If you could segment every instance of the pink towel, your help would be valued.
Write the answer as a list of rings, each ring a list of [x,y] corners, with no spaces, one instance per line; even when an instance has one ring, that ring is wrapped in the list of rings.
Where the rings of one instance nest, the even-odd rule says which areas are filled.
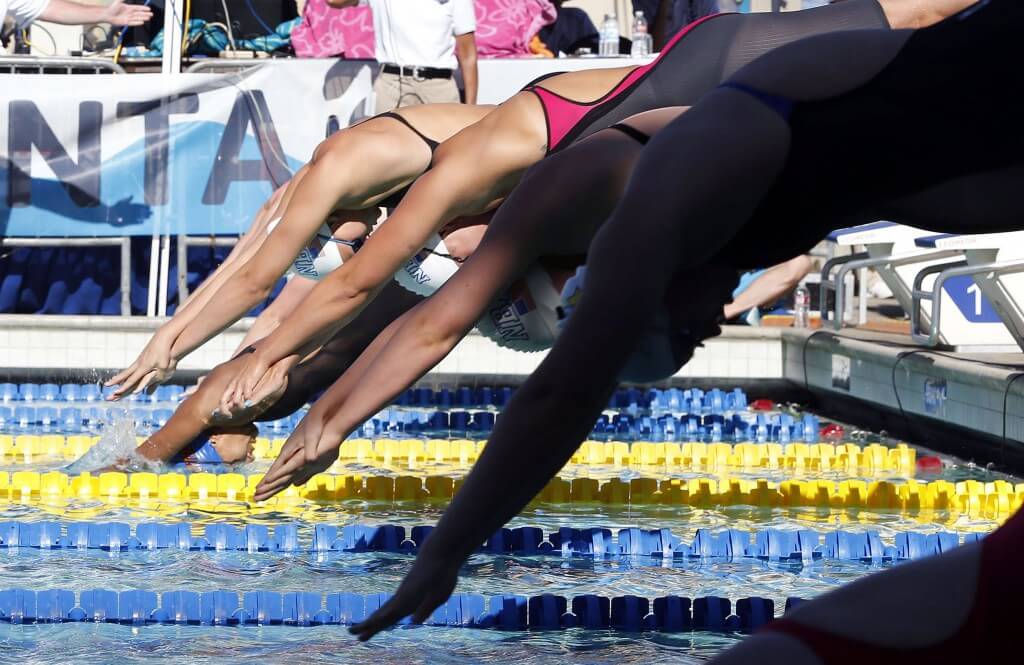
[[[531,40],[544,26],[554,22],[557,16],[555,6],[548,0],[475,0],[475,9],[477,26],[476,39],[479,56],[494,58],[528,56],[532,55],[529,45]]]
[[[367,7],[359,7],[336,9],[327,5],[326,0],[306,0],[302,21],[291,33],[292,44],[297,57],[312,58],[344,57],[348,59],[374,59],[375,48],[372,11]]]
[[[292,43],[297,56],[310,58],[342,56],[349,59],[374,58],[374,36],[372,14],[368,7],[337,9],[329,7],[324,0],[307,0],[302,21],[291,33]],[[549,0],[475,0],[477,50],[480,57],[512,57],[532,55],[529,46],[531,40],[543,26],[550,24],[556,19],[556,9]]]

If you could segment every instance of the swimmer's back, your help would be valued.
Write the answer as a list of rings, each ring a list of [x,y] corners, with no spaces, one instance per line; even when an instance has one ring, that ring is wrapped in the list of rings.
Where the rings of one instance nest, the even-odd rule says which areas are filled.
[[[771,50],[807,37],[837,31],[863,29],[889,29],[889,24],[878,0],[844,0],[823,7],[793,12],[727,13],[711,16],[686,26],[670,40],[656,61],[645,67],[645,71],[629,88],[590,111],[558,147],[563,147],[631,116],[651,109],[673,106],[692,106],[704,95],[747,64]]]

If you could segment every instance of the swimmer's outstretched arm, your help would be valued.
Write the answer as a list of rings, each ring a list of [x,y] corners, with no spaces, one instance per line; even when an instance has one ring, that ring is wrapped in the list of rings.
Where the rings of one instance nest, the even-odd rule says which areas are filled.
[[[233,356],[265,337],[278,327],[296,308],[315,286],[315,281],[295,274],[286,284],[280,292],[266,308],[262,310],[250,327],[232,355]]]
[[[513,188],[527,168],[543,156],[544,145],[523,144],[534,133],[528,129],[501,127],[501,122],[523,111],[520,105],[537,102],[518,96],[441,145],[435,154],[435,165],[417,180],[393,214],[373,234],[355,256],[322,281],[285,325],[266,338],[266,343],[248,359],[250,365],[226,392],[222,401],[224,408],[243,403],[253,395],[256,387],[270,368],[281,361],[295,363],[301,355],[320,344],[353,319],[406,262],[444,225],[458,217],[478,214],[494,207]]]
[[[136,449],[137,454],[149,460],[166,462],[172,459],[199,435],[212,427],[230,427],[248,424],[272,403],[280,394],[275,395],[266,401],[230,418],[215,418],[211,415],[215,409],[224,386],[237,370],[240,364],[239,359],[235,359],[220,365],[211,372],[199,386],[197,390],[180,404],[166,424],[151,436]]]
[[[606,129],[549,158],[532,168],[495,214],[479,247],[443,288],[389,328],[390,342],[379,339],[361,355],[358,362],[312,407],[301,428],[289,440],[257,490],[257,497],[262,500],[292,484],[299,484],[335,460],[338,444],[352,431],[444,358],[486,311],[488,306],[534,261],[546,254],[585,254],[591,236],[615,206],[640,151],[640,144],[618,131]],[[651,135],[684,109],[672,107],[631,117],[630,124]]]
[[[159,328],[133,363],[127,368],[109,379],[105,386],[119,385],[109,399],[116,400],[131,392],[137,392],[166,381],[174,372],[178,361],[171,356],[171,349],[178,335],[190,325],[218,290],[245,261],[255,253],[266,237],[266,227],[270,220],[279,214],[288,198],[288,193],[305,172],[303,168],[288,184],[277,189],[257,213],[249,229],[234,246],[228,256],[186,300],[177,310],[172,318]]]
[[[345,373],[313,406],[304,418],[301,426],[292,434],[257,490],[256,499],[262,501],[292,484],[300,484],[337,460],[337,448],[345,437],[444,358],[473,326],[490,303],[517,276],[523,272],[534,257],[535,249],[531,243],[518,242],[507,227],[489,229],[479,248],[441,290],[412,309],[387,327]]]
[[[298,186],[281,222],[252,256],[232,274],[218,290],[216,299],[210,299],[191,323],[176,338],[171,351],[172,357],[177,360],[187,355],[236,321],[268,295],[299,252],[328,217],[346,190],[345,178],[341,174],[332,152],[310,166],[306,176]],[[346,215],[346,221],[371,222],[376,219],[376,210],[353,211],[353,215]]]
[[[364,640],[407,615],[421,622],[451,594],[462,562],[492,533],[519,512],[563,466],[586,437],[617,384],[617,377],[662,298],[675,271],[701,265],[718,252],[747,220],[781,168],[788,148],[788,128],[780,117],[754,99],[736,91],[719,90],[657,134],[644,149],[623,198],[612,217],[597,234],[588,257],[587,287],[577,308],[551,352],[513,398],[478,461],[418,555],[416,563],[391,600],[366,621],[351,630]],[[747,182],[745,188],[732,188],[723,196],[722,183]],[[707,99],[728,94],[713,105]]]

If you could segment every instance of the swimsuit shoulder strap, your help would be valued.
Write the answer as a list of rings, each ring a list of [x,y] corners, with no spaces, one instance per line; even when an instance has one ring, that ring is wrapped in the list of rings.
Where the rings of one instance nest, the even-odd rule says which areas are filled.
[[[386,117],[397,120],[408,128],[420,138],[428,147],[432,153],[435,151],[439,144],[440,143],[426,136],[409,122],[406,118],[397,113],[391,112],[386,112],[375,116],[379,118]]]
[[[541,75],[537,77],[524,86],[523,86],[522,90],[530,90],[535,87],[544,80],[566,73],[565,71],[557,71]]]

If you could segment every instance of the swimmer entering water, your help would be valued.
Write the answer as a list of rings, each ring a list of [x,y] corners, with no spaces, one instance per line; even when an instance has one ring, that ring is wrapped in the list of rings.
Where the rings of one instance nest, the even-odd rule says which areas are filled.
[[[520,511],[560,469],[586,435],[614,389],[618,374],[679,273],[698,277],[713,256],[727,257],[738,268],[802,253],[826,234],[829,224],[891,219],[940,232],[968,233],[1019,230],[1024,209],[1018,190],[1024,170],[1024,136],[1006,131],[1024,111],[1024,91],[1014,85],[1016,41],[1024,25],[1024,6],[1014,0],[988,0],[938,25],[913,32],[857,31],[817,37],[778,49],[755,62],[658,133],[642,153],[619,205],[590,246],[586,289],[552,351],[512,399],[472,471],[417,556],[417,560],[391,601],[352,631],[365,640],[406,615],[421,622],[452,592],[462,564],[486,537]],[[941,638],[956,638],[959,627],[970,629],[959,604],[929,607],[930,616],[953,616]],[[910,663],[923,642],[908,641],[891,656]],[[998,598],[981,598],[981,618],[998,605]],[[968,645],[1009,638],[983,629],[986,639],[964,641]],[[962,206],[962,192],[973,190],[978,206]],[[1006,535],[1019,545],[1019,525]],[[621,309],[632,316],[607,316]]]
[[[371,237],[356,256],[318,285],[291,318],[264,341],[226,391],[221,408],[227,412],[254,400],[259,382],[276,383],[285,371],[336,330],[347,324],[399,270],[417,269],[415,255],[429,250],[435,234],[455,218],[479,214],[492,209],[509,194],[529,166],[579,140],[635,114],[657,108],[690,105],[743,65],[776,46],[815,34],[863,28],[913,27],[930,24],[968,4],[972,0],[849,0],[824,7],[787,13],[722,14],[696,22],[677,33],[654,62],[646,66],[582,71],[555,75],[534,82],[477,123],[453,136],[437,149],[430,170],[417,180],[391,217]],[[310,206],[330,203],[311,199]]]

